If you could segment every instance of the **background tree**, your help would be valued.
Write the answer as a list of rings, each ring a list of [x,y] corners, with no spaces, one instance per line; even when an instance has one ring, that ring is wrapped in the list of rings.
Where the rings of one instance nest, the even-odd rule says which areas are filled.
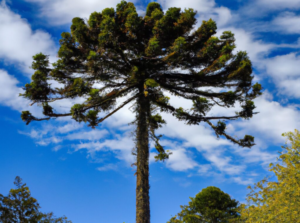
[[[283,134],[287,139],[286,145],[281,147],[284,149],[279,157],[279,161],[276,165],[272,163],[270,165],[270,170],[274,173],[277,178],[277,181],[268,181],[265,179],[255,184],[254,187],[249,187],[250,192],[247,198],[248,202],[241,211],[244,222],[248,223],[253,222],[276,222],[280,223],[289,222],[299,222],[300,216],[300,142],[300,132],[296,129],[294,132],[290,132]]]
[[[0,193],[0,222],[5,223],[20,223],[18,222],[25,223],[73,223],[70,221],[68,221],[66,217],[55,218],[52,212],[47,214],[39,212],[40,206],[36,199],[32,197],[29,188],[23,183],[21,178],[17,176],[14,182],[16,189],[11,189],[8,196],[4,196]]]
[[[191,200],[188,205],[181,206],[182,211],[175,216],[171,218],[171,220],[167,223],[215,223],[222,222],[222,223],[238,221],[239,214],[238,213],[238,201],[233,199],[227,194],[222,191],[218,188],[213,186],[209,186],[197,194],[194,198],[190,197]]]
[[[261,84],[252,84],[252,72],[251,63],[245,51],[232,54],[235,47],[234,35],[228,31],[224,32],[220,38],[213,36],[216,32],[216,24],[213,20],[203,21],[199,28],[194,29],[196,12],[192,9],[169,8],[165,14],[160,5],[154,2],[148,4],[145,17],[138,16],[134,3],[121,1],[115,9],[107,8],[100,12],[93,12],[86,23],[84,19],[76,17],[72,21],[71,32],[62,32],[58,54],[58,61],[50,68],[47,56],[41,53],[34,56],[32,67],[35,71],[32,77],[32,82],[25,85],[25,93],[20,95],[35,103],[42,104],[45,117],[37,118],[28,111],[23,111],[21,117],[28,124],[32,121],[40,121],[60,117],[71,116],[75,121],[88,123],[90,127],[94,128],[129,103],[135,102],[136,126],[136,164],[137,168],[136,201],[136,223],[150,223],[149,186],[149,140],[154,140],[157,151],[156,160],[166,160],[170,155],[159,142],[161,136],[157,136],[154,131],[166,123],[159,112],[169,113],[190,125],[197,125],[203,122],[212,127],[218,137],[222,135],[234,143],[247,147],[254,145],[254,137],[247,135],[242,139],[236,139],[225,133],[226,126],[225,122],[214,123],[214,120],[234,120],[240,118],[251,118],[254,113],[255,106],[252,100],[260,94]],[[50,104],[58,100],[80,98],[86,99],[83,103],[73,105],[68,113],[57,113]],[[238,112],[232,116],[210,116],[206,114],[215,105],[227,108],[233,106],[237,102],[241,103],[242,111]],[[169,103],[169,97],[165,96],[166,92],[192,101],[192,108],[178,108]],[[61,87],[55,88],[50,84],[50,80],[59,82]]]

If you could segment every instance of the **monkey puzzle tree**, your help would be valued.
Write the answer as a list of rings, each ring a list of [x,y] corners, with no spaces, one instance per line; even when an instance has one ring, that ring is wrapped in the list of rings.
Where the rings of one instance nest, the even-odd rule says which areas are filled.
[[[94,128],[123,107],[131,102],[135,102],[136,124],[136,164],[137,168],[136,203],[136,223],[150,223],[149,190],[149,139],[154,140],[157,153],[156,160],[165,160],[170,156],[159,143],[160,136],[155,135],[155,130],[159,128],[165,121],[158,112],[170,113],[187,124],[194,125],[204,122],[211,126],[218,136],[222,135],[234,143],[247,147],[254,145],[254,137],[246,135],[243,139],[236,139],[225,133],[226,123],[219,121],[216,125],[211,120],[232,120],[240,118],[251,118],[254,113],[255,106],[252,100],[260,94],[261,88],[260,83],[252,86],[251,63],[245,52],[232,53],[235,47],[234,35],[228,31],[224,32],[219,38],[215,36],[217,27],[213,20],[204,21],[199,28],[194,29],[196,12],[192,9],[170,8],[164,13],[159,3],[149,3],[144,17],[139,16],[133,3],[122,1],[117,6],[116,10],[109,8],[91,14],[87,22],[83,19],[77,17],[72,20],[71,32],[63,32],[58,53],[59,60],[50,68],[47,56],[41,53],[34,56],[32,67],[35,71],[32,77],[32,82],[25,85],[25,92],[22,96],[43,106],[44,118],[37,118],[28,111],[23,111],[21,117],[28,124],[32,121],[39,121],[68,116],[79,122],[87,122],[90,127]],[[235,102],[240,102],[242,107],[241,111],[232,116],[206,116],[207,112],[215,105],[223,107],[234,106]],[[69,113],[57,113],[50,104],[58,100],[79,98],[84,98],[85,102],[72,106]],[[189,109],[177,108],[169,103],[169,98],[165,96],[165,92],[193,101],[193,107]],[[49,84],[50,79],[58,82],[64,87],[54,88]],[[102,111],[108,113],[103,117],[99,117]],[[126,98],[120,103],[117,99]],[[217,92],[215,88],[223,90]]]

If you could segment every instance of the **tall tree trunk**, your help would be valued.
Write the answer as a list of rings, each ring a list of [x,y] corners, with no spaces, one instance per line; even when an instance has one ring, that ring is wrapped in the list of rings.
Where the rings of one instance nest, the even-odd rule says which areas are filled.
[[[149,106],[149,102],[143,93],[144,89],[140,89],[141,94],[138,99],[138,111],[137,130],[136,134],[137,140],[137,169],[136,176],[137,174],[136,191],[136,223],[150,223],[150,210],[149,189],[150,189],[149,182],[149,137],[148,130],[147,113]]]

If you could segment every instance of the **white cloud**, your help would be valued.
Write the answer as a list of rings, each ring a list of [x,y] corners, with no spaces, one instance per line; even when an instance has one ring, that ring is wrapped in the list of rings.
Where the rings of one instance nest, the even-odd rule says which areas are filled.
[[[264,61],[264,65],[266,70],[266,73],[273,79],[279,90],[279,93],[285,95],[295,98],[299,98],[300,96],[300,72],[299,68],[300,60],[300,56],[295,53],[291,53],[284,55],[276,56],[272,58],[269,58]]]
[[[207,175],[207,174],[212,168],[211,164],[201,164],[203,165],[199,165],[198,168],[197,172],[201,175]]]
[[[19,82],[14,76],[10,75],[4,70],[0,70],[0,87],[1,91],[0,98],[0,104],[11,107],[12,108],[16,110],[21,110],[29,104],[29,101],[25,100],[18,95],[24,91],[19,87],[16,86]]]
[[[118,0],[103,1],[95,0],[84,0],[86,1],[78,0],[50,0],[52,1],[44,0],[25,0],[28,2],[37,3],[40,7],[41,12],[41,16],[48,18],[50,23],[54,25],[59,25],[71,23],[72,19],[75,17],[79,17],[88,19],[91,13],[95,11],[100,12],[105,8],[112,8],[110,7],[116,8],[116,5],[121,2]]]
[[[202,123],[199,125],[187,125],[183,122],[178,120],[174,117],[168,114],[163,114],[163,118],[166,120],[167,124],[162,127],[162,128],[158,130],[157,134],[163,134],[171,138],[175,138],[178,140],[184,140],[184,147],[199,147],[204,150],[208,150],[215,147],[221,146],[225,146],[231,144],[227,140],[219,139],[217,140],[215,135],[213,135],[213,132],[210,127]]]
[[[32,56],[38,53],[42,52],[45,54],[50,55],[48,54],[54,55],[55,45],[51,38],[49,34],[41,30],[33,31],[29,23],[19,15],[12,12],[6,5],[4,0],[0,4],[0,34],[0,58],[4,59],[7,62],[17,62],[22,69],[28,73],[31,72],[29,68],[32,62]]]
[[[195,161],[191,158],[186,149],[182,148],[175,143],[167,140],[163,140],[162,139],[161,144],[167,147],[165,148],[170,151],[172,153],[169,158],[170,159],[166,160],[166,166],[171,169],[175,171],[185,171],[191,169],[192,169],[198,165]]]
[[[7,106],[17,111],[28,110],[38,115],[41,114],[41,108],[36,106],[37,105],[31,106],[30,105],[30,101],[19,96],[20,93],[24,93],[23,89],[20,87],[18,87],[19,82],[14,76],[7,73],[7,71],[0,69],[0,87],[1,91],[0,98],[0,105]]]
[[[293,79],[288,79],[280,81],[277,82],[277,84],[281,89],[281,94],[287,95],[292,97],[295,98],[299,98],[300,96],[300,77]]]
[[[300,4],[299,0],[256,0],[255,3],[257,6],[265,9],[274,10],[292,9],[296,9],[300,8]],[[251,2],[252,4],[252,1]]]
[[[300,65],[300,56],[298,56],[294,53],[289,53],[291,54],[282,55],[271,58],[266,59],[264,64],[265,64],[267,72],[270,76],[272,76],[276,78],[281,78],[283,79],[291,77],[295,77],[300,76],[299,63]]]
[[[102,171],[117,170],[118,168],[119,167],[115,164],[108,164],[97,168],[98,171]]]
[[[108,139],[104,140],[101,142],[92,142],[76,144],[73,145],[76,151],[83,149],[87,149],[89,153],[94,153],[100,151],[104,151],[111,150],[115,152],[118,159],[123,160],[130,164],[134,163],[134,157],[132,154],[132,150],[134,147],[134,143],[132,139],[125,134],[123,136],[117,135],[115,139]]]
[[[87,131],[83,131],[70,134],[69,133],[66,137],[66,139],[71,140],[88,140],[93,141],[103,139],[106,135],[107,137],[108,131],[106,130],[102,130],[94,129],[96,130]]]
[[[232,18],[233,17],[231,12],[230,9],[229,9],[225,7],[214,8],[215,15],[211,17],[216,21],[217,25],[218,28],[219,26],[219,28],[224,26],[230,22]]]
[[[248,25],[253,25],[252,22],[254,22],[248,19],[251,18],[265,18],[275,11],[291,10],[296,10],[300,8],[300,4],[299,0],[255,0],[253,1],[247,1],[247,3],[242,7],[238,9],[237,13],[237,17],[241,19],[245,20],[249,23],[244,23]],[[264,26],[268,29],[270,27]]]
[[[72,121],[68,121],[70,122],[62,126],[58,126],[57,129],[58,132],[61,133],[68,133],[81,128],[84,126],[83,123],[79,123],[73,120],[70,120]]]
[[[233,179],[232,177],[233,181],[239,184],[244,185],[249,185],[254,183],[254,181],[252,178],[244,179],[240,178],[242,177],[233,177]]]
[[[56,144],[62,142],[63,140],[62,138],[55,136],[54,136],[47,138],[43,138],[35,143],[39,144],[38,145],[42,146],[46,146],[52,143]]]
[[[273,29],[277,30],[276,29],[280,31],[284,34],[291,34],[295,33],[299,34],[300,32],[300,25],[299,27],[300,21],[300,16],[295,15],[294,13],[288,12],[289,13],[285,13],[277,17],[272,21],[272,25],[276,27]]]
[[[225,149],[222,149],[222,151],[215,149],[204,153],[203,156],[209,161],[220,171],[226,174],[231,175],[237,175],[241,173],[245,170],[246,166],[242,165],[237,165],[231,164],[232,160],[232,158],[227,155],[224,154],[226,154]]]
[[[242,158],[244,163],[250,164],[257,163],[261,163],[264,168],[266,168],[271,162],[275,162],[277,157],[278,157],[278,154],[275,153],[275,151],[272,153],[262,150],[258,144],[250,149],[248,148],[244,148],[238,147],[240,148],[235,148],[235,151],[236,155],[240,156],[240,158]]]
[[[186,8],[192,8],[198,11],[199,13],[204,12],[209,12],[215,5],[215,1],[213,0],[184,0],[186,1],[178,0],[158,0],[158,1],[162,6],[165,9],[172,7],[179,7],[183,9]]]
[[[62,149],[62,146],[60,145],[56,145],[58,146],[55,146],[52,150],[56,152],[61,149]]]

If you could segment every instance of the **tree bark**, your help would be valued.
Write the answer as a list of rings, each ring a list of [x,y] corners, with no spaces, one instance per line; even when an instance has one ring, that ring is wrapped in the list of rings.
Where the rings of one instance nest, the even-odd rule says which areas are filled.
[[[147,113],[149,105],[149,101],[148,100],[143,93],[144,89],[142,88],[140,91],[140,95],[138,99],[138,115],[136,136],[137,143],[136,141],[137,151],[137,168],[136,175],[137,179],[136,184],[136,223],[150,223],[150,211],[149,188],[150,190],[149,181],[149,138],[147,117]]]

